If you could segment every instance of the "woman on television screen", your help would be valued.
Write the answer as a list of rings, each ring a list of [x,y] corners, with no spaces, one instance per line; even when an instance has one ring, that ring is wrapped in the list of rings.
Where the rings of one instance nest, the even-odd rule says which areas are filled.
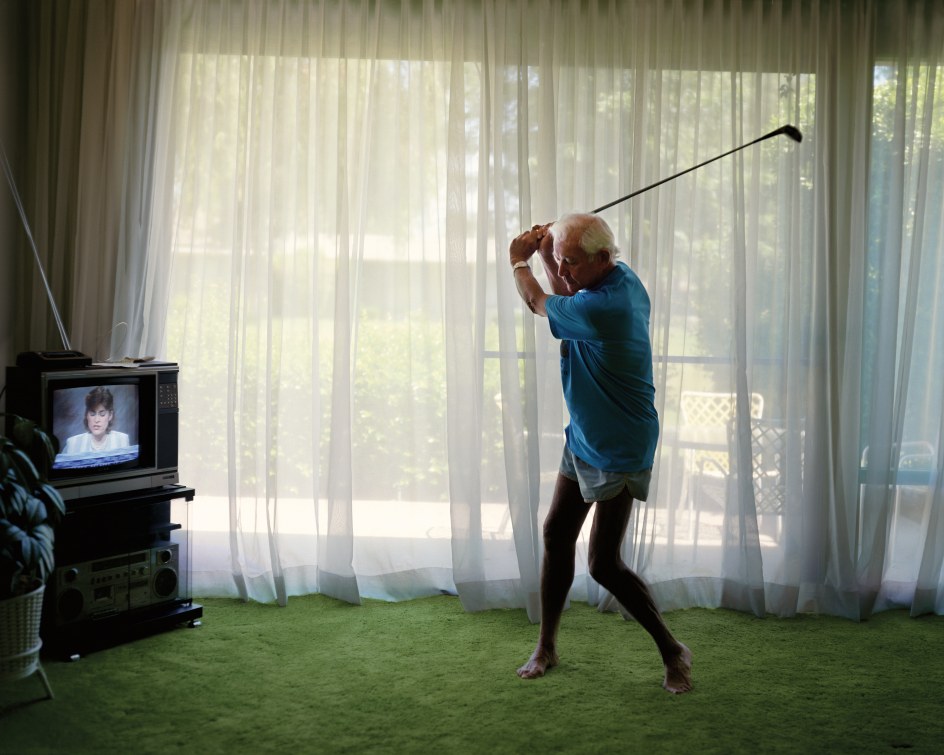
[[[87,432],[69,437],[62,451],[63,454],[76,454],[101,451],[109,451],[130,446],[129,436],[125,433],[112,429],[115,420],[114,399],[111,391],[107,388],[99,386],[91,390],[85,397],[85,409],[84,422]]]

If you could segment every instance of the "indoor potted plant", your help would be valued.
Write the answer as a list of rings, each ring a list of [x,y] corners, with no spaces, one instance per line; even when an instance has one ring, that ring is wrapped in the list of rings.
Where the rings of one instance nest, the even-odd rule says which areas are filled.
[[[45,584],[54,567],[54,529],[64,515],[65,505],[59,493],[44,477],[56,454],[56,440],[31,421],[15,415],[7,415],[8,435],[0,435],[0,679],[22,678],[38,671],[50,698],[52,693],[39,661],[40,638],[39,634]]]

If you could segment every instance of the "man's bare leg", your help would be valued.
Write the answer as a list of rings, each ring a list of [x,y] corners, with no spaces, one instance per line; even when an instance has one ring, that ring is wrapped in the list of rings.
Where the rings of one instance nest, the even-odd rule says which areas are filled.
[[[537,645],[528,662],[517,670],[519,677],[529,679],[543,676],[546,671],[557,664],[556,638],[565,602],[574,578],[576,542],[591,505],[584,502],[577,483],[559,474],[549,512],[544,523],[544,550],[541,575],[541,626]]]
[[[633,499],[625,489],[621,494],[612,499],[597,503],[589,544],[589,568],[592,577],[613,595],[653,638],[659,648],[665,668],[663,687],[673,693],[683,693],[692,690],[691,670],[692,655],[689,649],[672,635],[656,605],[645,582],[625,565],[620,555],[620,548],[629,521]]]

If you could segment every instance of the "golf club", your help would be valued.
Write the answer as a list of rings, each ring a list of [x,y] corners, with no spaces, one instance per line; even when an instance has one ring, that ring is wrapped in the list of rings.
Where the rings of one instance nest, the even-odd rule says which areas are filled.
[[[752,141],[696,165],[622,197],[591,211],[591,214],[596,214],[602,211],[665,183],[743,149],[775,136],[784,135],[798,143],[802,142],[802,135],[798,128],[791,125],[785,125]]]

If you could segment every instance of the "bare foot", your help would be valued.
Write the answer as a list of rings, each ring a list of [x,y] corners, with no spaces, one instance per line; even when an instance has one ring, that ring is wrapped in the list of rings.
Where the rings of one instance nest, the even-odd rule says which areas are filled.
[[[689,648],[681,643],[681,652],[673,659],[665,663],[665,674],[663,685],[665,689],[674,694],[681,694],[692,690],[693,686],[691,677],[692,659],[692,654]]]
[[[531,679],[543,676],[547,670],[557,665],[559,661],[557,654],[552,651],[548,652],[539,646],[534,652],[526,664],[517,670],[517,675],[523,679]]]

